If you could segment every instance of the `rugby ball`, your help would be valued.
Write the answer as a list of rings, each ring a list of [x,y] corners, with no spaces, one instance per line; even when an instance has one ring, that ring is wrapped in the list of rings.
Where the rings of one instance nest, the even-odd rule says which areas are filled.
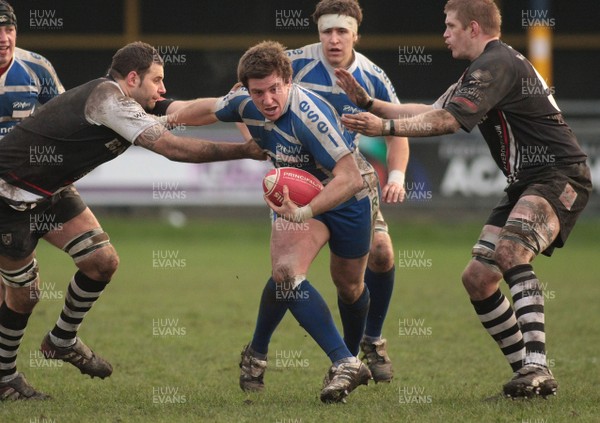
[[[313,175],[306,171],[292,167],[274,168],[268,172],[263,179],[262,186],[266,197],[276,205],[281,207],[283,200],[283,187],[288,186],[290,200],[300,207],[309,204],[312,199],[323,189],[322,183]]]

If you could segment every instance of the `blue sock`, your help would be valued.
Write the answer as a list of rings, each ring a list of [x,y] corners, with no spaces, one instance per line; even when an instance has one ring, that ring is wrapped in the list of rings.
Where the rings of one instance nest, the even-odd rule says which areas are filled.
[[[257,320],[255,330],[251,344],[252,350],[260,354],[267,354],[270,341],[272,335],[284,316],[288,308],[288,301],[277,297],[277,285],[273,279],[269,278],[263,290],[261,298]]]
[[[338,306],[344,332],[344,341],[350,352],[355,356],[358,354],[360,341],[362,338],[365,328],[367,316],[369,309],[369,290],[365,284],[364,289],[360,297],[352,304],[343,303],[342,301],[338,296]]]
[[[387,313],[391,299],[395,280],[395,266],[388,271],[383,273],[377,273],[373,272],[367,268],[365,275],[365,283],[370,292],[370,304],[365,331],[365,335],[370,337],[377,338],[381,336],[383,326]]]
[[[323,298],[315,288],[305,279],[294,291],[294,299],[290,299],[288,303],[291,312],[299,323],[317,343],[327,355],[330,359],[332,363],[353,356],[346,346],[337,329],[327,305]]]

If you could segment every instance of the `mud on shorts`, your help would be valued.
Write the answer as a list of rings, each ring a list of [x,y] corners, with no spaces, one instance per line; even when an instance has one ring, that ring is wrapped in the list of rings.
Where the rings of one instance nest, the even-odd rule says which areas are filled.
[[[50,198],[39,203],[34,208],[23,211],[16,211],[0,198],[0,255],[16,259],[21,259],[30,255],[35,249],[40,238],[51,231],[60,230],[63,224],[82,213],[87,207],[74,186],[70,185]]]
[[[534,195],[542,197],[548,201],[558,218],[560,225],[560,232],[555,240],[542,254],[551,256],[554,249],[563,247],[579,216],[587,204],[592,188],[590,169],[585,162],[576,164],[549,166],[542,169],[531,171],[522,171],[519,175],[519,180],[507,187],[505,195],[495,207],[488,218],[485,224],[500,227],[504,226],[510,213],[521,196]]]

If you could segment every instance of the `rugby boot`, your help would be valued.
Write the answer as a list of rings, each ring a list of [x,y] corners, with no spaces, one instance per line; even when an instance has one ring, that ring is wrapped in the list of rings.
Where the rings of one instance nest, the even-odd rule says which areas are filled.
[[[372,374],[373,379],[376,383],[381,382],[390,383],[393,377],[392,363],[386,351],[386,339],[381,339],[372,343],[368,342],[363,339],[360,343],[360,348],[363,354],[361,358],[363,361],[366,360],[367,365]]]
[[[545,398],[550,395],[556,395],[558,385],[551,372],[548,368],[537,365],[530,364],[524,366],[515,373],[513,378],[503,386],[503,392],[505,396],[512,398],[526,397],[530,398],[536,395],[539,395]]]
[[[372,378],[371,372],[368,368],[362,361],[355,359],[355,361],[342,363],[337,366],[333,366],[329,369],[328,374],[325,378],[324,383],[328,382],[321,391],[320,398],[322,402],[327,403],[345,402],[345,398],[355,389],[360,385],[368,385],[368,381]]]
[[[96,354],[77,337],[75,344],[68,347],[60,347],[55,345],[50,338],[50,332],[44,338],[41,345],[41,351],[46,359],[55,359],[64,361],[72,364],[79,369],[81,373],[89,375],[93,378],[98,376],[102,379],[111,375],[113,370],[112,365],[108,362]]]
[[[0,382],[0,401],[11,400],[41,400],[50,399],[50,396],[41,392],[35,390],[27,381],[22,373],[17,373],[16,377],[6,382]]]
[[[261,360],[252,355],[253,352],[250,345],[246,345],[241,352],[241,360],[239,364],[240,370],[240,375],[239,382],[240,388],[244,391],[250,391],[259,392],[263,390],[265,386],[263,380],[267,365],[267,360]]]

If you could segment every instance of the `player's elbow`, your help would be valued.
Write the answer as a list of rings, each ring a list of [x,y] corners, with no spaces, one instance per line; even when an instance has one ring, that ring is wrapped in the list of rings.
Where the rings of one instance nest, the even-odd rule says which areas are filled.
[[[146,133],[140,135],[136,141],[136,144],[162,156],[172,161],[186,161],[181,147],[176,137],[168,131],[166,131],[157,138],[150,136]]]
[[[442,109],[439,113],[441,114],[442,118],[442,134],[453,134],[457,132],[461,129],[461,124],[452,114],[447,111]]]

